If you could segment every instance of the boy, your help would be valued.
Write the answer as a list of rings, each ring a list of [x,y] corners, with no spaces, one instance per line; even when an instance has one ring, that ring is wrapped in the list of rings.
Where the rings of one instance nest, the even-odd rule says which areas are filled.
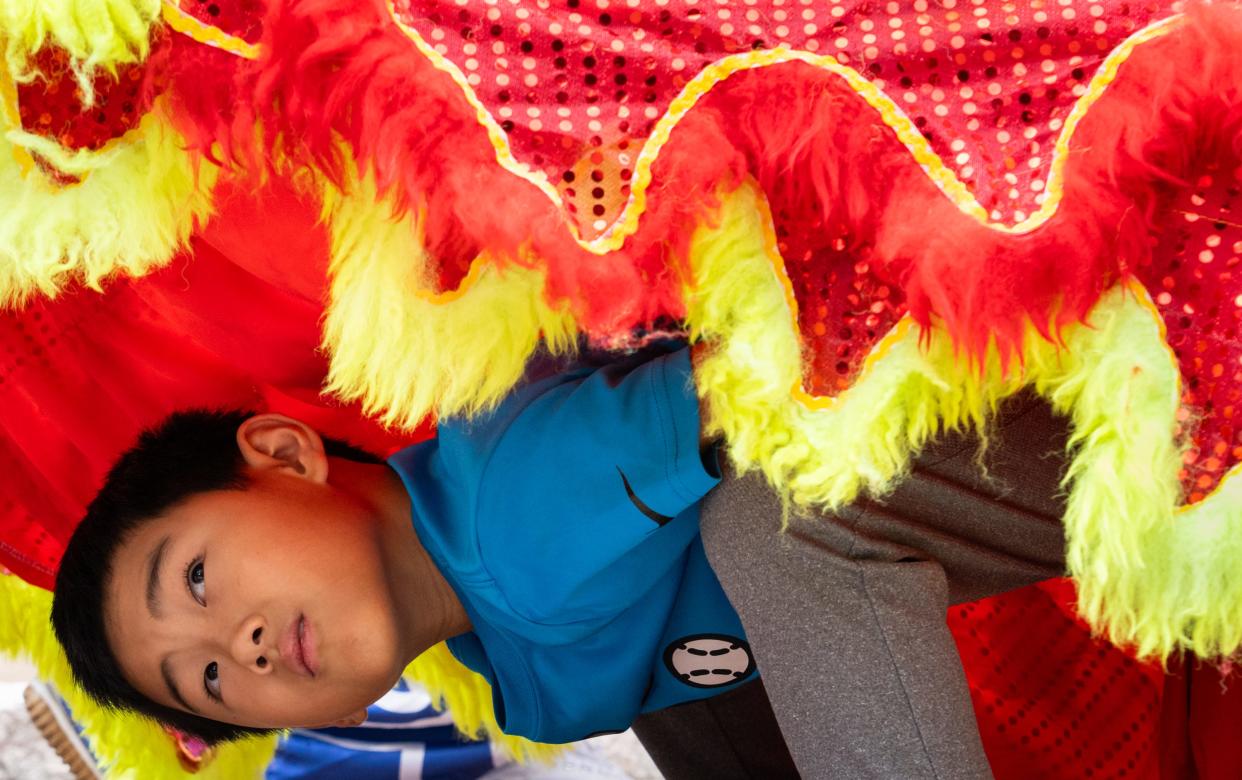
[[[698,500],[719,481],[714,448],[702,439],[688,349],[654,358],[536,378],[479,421],[442,424],[437,438],[401,451],[385,465],[320,436],[300,422],[274,414],[192,413],[174,416],[119,460],[68,546],[57,579],[52,621],[79,683],[104,703],[140,711],[212,741],[273,728],[356,724],[414,657],[439,640],[492,684],[498,721],[507,732],[551,743],[627,728],[638,714],[728,691],[757,676],[741,625],[706,561],[698,534]]]
[[[923,453],[909,480],[888,499],[897,515],[865,502],[838,515],[799,520],[782,536],[776,499],[754,479],[733,481],[707,501],[700,538],[700,500],[719,480],[714,448],[702,438],[688,349],[653,359],[534,378],[490,414],[472,423],[446,422],[435,439],[399,452],[385,467],[280,415],[185,415],[174,418],[120,460],[69,545],[58,577],[52,620],[83,688],[103,701],[138,710],[214,741],[268,728],[356,722],[415,655],[439,640],[492,684],[498,722],[509,732],[556,743],[634,725],[666,776],[793,777],[790,750],[803,777],[990,777],[965,682],[944,618],[945,607],[1058,575],[1063,567],[1057,493],[1063,462],[1030,456],[1063,449],[1064,426],[1029,397],[1003,415],[988,453],[993,480],[979,474],[974,440],[954,435]],[[772,682],[770,708],[738,612],[744,616]]]

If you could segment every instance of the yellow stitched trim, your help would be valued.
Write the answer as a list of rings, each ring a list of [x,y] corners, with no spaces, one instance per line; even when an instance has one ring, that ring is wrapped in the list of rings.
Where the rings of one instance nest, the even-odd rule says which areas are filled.
[[[1180,14],[1155,23],[1134,33],[1109,54],[1066,120],[1054,149],[1045,202],[1036,213],[1014,226],[991,222],[985,209],[952,170],[946,166],[911,120],[892,99],[852,68],[840,64],[834,57],[783,48],[739,53],[714,62],[698,74],[675,97],[645,143],[637,161],[629,200],[621,215],[606,232],[590,241],[582,241],[574,225],[567,221],[567,227],[584,248],[599,255],[618,249],[635,230],[645,206],[652,164],[681,118],[716,85],[740,71],[796,61],[804,62],[836,74],[877,111],[935,183],[962,210],[992,229],[1009,233],[1026,233],[1035,229],[1055,213],[1063,194],[1062,182],[1071,136],[1090,108],[1098,101],[1136,47],[1166,34],[1183,21]],[[401,20],[390,0],[389,9],[392,19],[434,66],[452,76],[478,114],[480,122],[486,129],[502,167],[539,187],[557,206],[563,206],[562,200],[545,175],[516,160],[504,131],[487,110],[459,68],[424,41],[420,34]]]
[[[44,186],[54,190],[63,190],[79,186],[87,180],[94,168],[87,165],[85,170],[70,171],[63,168],[64,160],[76,161],[101,158],[110,154],[118,147],[141,139],[143,134],[141,123],[120,136],[112,138],[98,149],[87,151],[82,150],[74,151],[67,150],[57,142],[48,140],[49,146],[43,156],[43,163],[65,175],[75,177],[74,181],[63,183],[55,181],[47,176],[38,168],[29,149],[23,145],[21,136],[44,138],[17,128],[17,136],[8,140],[13,155],[19,164],[21,176],[30,181],[38,181],[40,186]],[[29,175],[32,170],[37,170],[40,174],[38,179],[30,179]],[[153,105],[152,112],[156,111]]]
[[[646,142],[636,164],[630,199],[620,219],[593,243],[618,247],[635,231],[646,202],[646,191],[650,184],[652,165],[677,124],[699,100],[718,84],[738,72],[796,61],[804,62],[840,76],[854,92],[879,113],[884,123],[893,130],[915,159],[958,207],[986,222],[986,212],[964,185],[943,163],[914,124],[894,101],[854,69],[841,64],[833,57],[779,47],[775,49],[746,52],[726,57],[711,64],[692,79],[673,100]]]
[[[1170,32],[1183,22],[1183,16],[1177,15],[1150,25],[1136,32],[1122,42],[1104,61],[1088,85],[1087,90],[1076,102],[1065,122],[1054,148],[1046,190],[1047,197],[1039,210],[1018,224],[1011,226],[988,224],[988,226],[1009,233],[1019,234],[1031,232],[1051,218],[1058,208],[1063,196],[1063,183],[1064,171],[1070,151],[1069,146],[1073,134],[1084,117],[1114,80],[1121,66],[1131,55],[1137,46],[1160,37]]]
[[[214,47],[246,59],[257,59],[260,54],[260,47],[236,36],[231,35],[216,27],[206,24],[183,11],[179,6],[179,0],[163,0],[162,17],[165,23],[176,32],[183,34],[200,43]]]
[[[758,197],[756,201],[763,233],[764,253],[782,288],[789,311],[792,331],[797,339],[801,340],[801,333],[798,322],[799,306],[780,251],[769,204],[766,197]],[[857,385],[866,379],[876,364],[886,356],[892,347],[904,339],[915,321],[905,314],[870,350],[857,376],[851,386]],[[829,409],[837,403],[840,394],[829,396],[819,396],[806,391],[801,375],[790,390],[793,398],[808,409]]]
[[[162,18],[173,30],[186,35],[199,42],[215,47],[244,58],[255,59],[259,56],[260,48],[241,39],[227,34],[190,16],[180,9],[176,0],[164,0],[162,8]],[[21,130],[20,111],[17,88],[7,71],[0,80],[0,110],[9,129]],[[36,167],[35,161],[29,150],[21,144],[9,141],[10,150],[19,167],[22,177],[26,178]],[[138,128],[133,128],[122,135],[109,141],[93,153],[101,155],[110,151],[120,144],[129,142],[138,135]],[[61,189],[79,185],[89,176],[89,172],[77,174],[77,181],[69,184],[56,184]]]
[[[6,71],[0,81],[0,108],[3,112],[6,129],[21,129],[20,111],[16,86],[10,74]],[[18,166],[22,177],[26,178],[35,166],[34,159],[25,148],[17,144],[10,143],[11,153]]]
[[[1144,309],[1151,315],[1158,329],[1159,335],[1171,365],[1177,376],[1177,396],[1181,399],[1182,391],[1182,380],[1180,366],[1176,353],[1168,343],[1168,334],[1166,324],[1158,308],[1147,289],[1138,279],[1131,277],[1126,283],[1126,287],[1129,293],[1133,295]]]
[[[1166,34],[1182,21],[1180,14],[1150,25],[1127,38],[1107,57],[1064,123],[1053,153],[1045,201],[1039,210],[1022,222],[1012,226],[990,221],[987,211],[941,158],[895,101],[851,67],[840,64],[835,57],[782,48],[745,52],[723,58],[705,68],[674,98],[645,143],[637,161],[630,195],[620,216],[603,234],[585,242],[571,220],[563,223],[580,246],[598,256],[620,249],[636,228],[645,209],[652,165],[679,121],[705,95],[719,83],[740,71],[796,61],[804,62],[842,77],[854,92],[879,113],[882,120],[895,134],[931,179],[956,206],[988,228],[1007,233],[1027,233],[1039,227],[1056,212],[1063,195],[1063,179],[1070,139],[1084,116],[1114,80],[1120,68],[1137,46]],[[542,171],[536,171],[515,158],[506,133],[491,115],[457,65],[431,47],[415,29],[403,23],[390,0],[388,6],[391,18],[431,63],[454,79],[485,129],[502,168],[538,187],[558,207],[564,209],[563,200]]]
[[[1085,115],[1115,78],[1121,66],[1139,44],[1161,37],[1183,21],[1179,14],[1151,25],[1128,37],[1106,58],[1065,122],[1054,150],[1045,202],[1037,212],[1019,224],[1011,226],[991,221],[986,210],[957,176],[934,151],[925,137],[892,99],[854,69],[840,64],[835,57],[779,48],[771,50],[747,52],[723,58],[701,71],[672,102],[645,144],[636,164],[630,199],[620,218],[592,243],[618,248],[635,229],[645,205],[651,166],[675,126],[697,101],[719,83],[739,71],[794,61],[804,62],[838,75],[877,112],[937,186],[958,208],[989,228],[1008,233],[1025,233],[1034,230],[1054,214],[1063,195],[1062,179],[1072,134]],[[588,244],[587,249],[603,254]]]
[[[6,72],[0,80],[0,110],[3,114],[6,129],[24,133],[21,122],[19,97],[17,87],[10,74]],[[139,126],[135,126],[120,136],[110,139],[98,149],[89,152],[64,150],[58,143],[59,148],[66,156],[83,157],[108,154],[119,145],[132,142],[142,134]],[[36,163],[29,149],[16,138],[9,138],[8,142],[11,153],[18,165],[22,179],[28,178],[31,172],[37,169]],[[59,190],[78,186],[90,176],[90,170],[73,174],[77,180],[70,183],[54,183],[42,176],[43,184]],[[46,160],[46,164],[56,167],[54,160]]]

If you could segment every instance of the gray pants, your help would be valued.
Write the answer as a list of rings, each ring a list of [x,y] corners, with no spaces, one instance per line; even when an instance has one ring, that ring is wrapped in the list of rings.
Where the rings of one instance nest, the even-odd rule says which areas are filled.
[[[1006,406],[980,465],[977,439],[951,434],[925,449],[899,487],[881,501],[864,499],[836,514],[797,519],[781,534],[779,502],[759,477],[728,480],[706,498],[701,532],[709,559],[745,627],[775,717],[793,760],[780,775],[810,778],[990,778],[961,664],[945,620],[948,605],[971,601],[1060,575],[1063,571],[1062,503],[1058,486],[1064,467],[1065,424],[1041,401],[1024,395]],[[741,758],[698,749],[694,742],[704,739],[704,702],[645,715],[634,727],[668,777],[773,777],[771,770],[759,775]],[[770,714],[757,705],[749,717],[710,716],[719,742],[735,744],[740,735],[752,735]],[[680,737],[680,756],[667,755]],[[702,756],[697,765],[685,757]]]

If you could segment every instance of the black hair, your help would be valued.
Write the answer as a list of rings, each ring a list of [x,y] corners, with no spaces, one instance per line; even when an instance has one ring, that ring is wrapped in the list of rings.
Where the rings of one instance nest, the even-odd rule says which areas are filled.
[[[200,492],[244,488],[247,484],[245,462],[235,439],[239,426],[255,413],[241,410],[191,410],[174,413],[159,425],[142,433],[134,446],[118,458],[69,541],[57,572],[51,615],[53,629],[66,654],[74,679],[81,689],[104,708],[120,711],[135,711],[213,744],[273,731],[223,723],[158,704],[137,691],[124,676],[107,639],[104,604],[116,551],[136,529]],[[382,462],[376,457],[341,441],[323,438],[326,454],[369,463]]]

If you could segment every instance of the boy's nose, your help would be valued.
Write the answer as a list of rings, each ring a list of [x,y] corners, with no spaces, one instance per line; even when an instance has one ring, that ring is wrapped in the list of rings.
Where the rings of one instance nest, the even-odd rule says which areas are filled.
[[[231,644],[231,652],[235,662],[257,673],[266,674],[272,670],[272,642],[274,638],[270,636],[270,631],[264,619],[257,614],[243,621],[237,630]]]

